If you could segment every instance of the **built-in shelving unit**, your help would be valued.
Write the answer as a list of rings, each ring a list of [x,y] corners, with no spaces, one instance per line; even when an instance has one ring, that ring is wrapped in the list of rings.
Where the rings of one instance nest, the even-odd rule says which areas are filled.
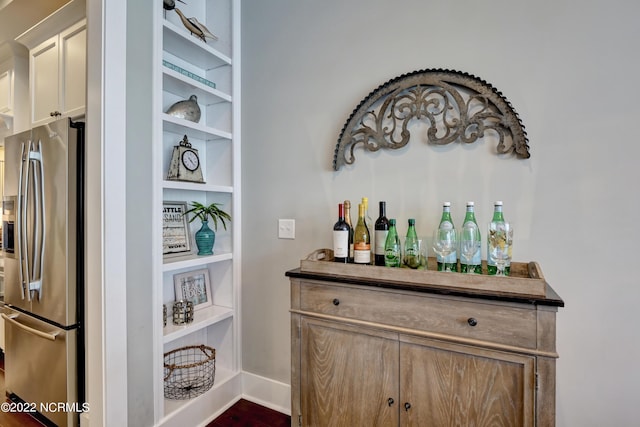
[[[155,220],[155,247],[162,248],[162,202],[167,201],[217,203],[233,217],[226,230],[218,226],[213,256],[197,256],[197,249],[184,256],[164,257],[160,248],[154,257],[154,280],[157,284],[151,299],[159,315],[154,323],[155,359],[155,425],[172,426],[201,425],[234,401],[241,394],[239,321],[240,283],[240,72],[239,65],[240,51],[239,42],[240,2],[236,0],[193,0],[175,4],[186,17],[197,17],[219,40],[205,42],[189,33],[174,10],[166,11],[156,3],[155,37],[158,41],[154,57],[154,81],[157,107],[154,125],[157,144],[154,155],[154,207],[159,216]],[[163,353],[185,346],[204,344],[216,349],[215,383],[210,390],[192,399],[174,400],[164,398]],[[175,299],[174,275],[202,269],[208,269],[213,305],[195,311],[194,320],[185,326],[172,325],[171,308]],[[173,149],[185,136],[198,151],[205,183],[166,180]],[[196,94],[202,114],[198,123],[174,117],[165,113],[174,102],[187,99]],[[200,226],[198,219],[189,224],[192,237]],[[163,304],[167,306],[167,323],[164,327],[161,314]]]

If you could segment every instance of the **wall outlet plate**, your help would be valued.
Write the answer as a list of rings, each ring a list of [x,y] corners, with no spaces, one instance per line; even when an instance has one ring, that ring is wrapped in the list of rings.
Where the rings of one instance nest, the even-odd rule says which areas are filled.
[[[278,238],[285,239],[295,239],[295,219],[278,219]]]

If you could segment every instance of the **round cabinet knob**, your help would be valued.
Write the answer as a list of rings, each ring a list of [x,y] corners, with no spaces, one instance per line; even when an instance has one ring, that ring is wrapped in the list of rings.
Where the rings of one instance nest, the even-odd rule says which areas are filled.
[[[390,406],[390,407],[395,403],[393,398],[389,398],[388,401],[388,406]]]
[[[411,404],[408,402],[407,401],[404,405],[405,411],[407,411],[411,408]]]
[[[475,327],[478,323],[477,319],[471,317],[471,318],[468,319],[467,322],[470,326]]]
[[[332,300],[333,304],[333,305],[338,306],[340,303],[339,299],[336,298]]]

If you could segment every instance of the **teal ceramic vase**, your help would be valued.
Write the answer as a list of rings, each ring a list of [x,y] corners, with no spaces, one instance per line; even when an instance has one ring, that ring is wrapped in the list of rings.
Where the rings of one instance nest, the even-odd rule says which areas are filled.
[[[196,232],[195,236],[196,244],[198,248],[198,253],[196,254],[200,256],[205,255],[213,255],[213,248],[215,241],[215,232],[208,227],[208,221],[206,220],[202,221],[202,225],[200,229]]]

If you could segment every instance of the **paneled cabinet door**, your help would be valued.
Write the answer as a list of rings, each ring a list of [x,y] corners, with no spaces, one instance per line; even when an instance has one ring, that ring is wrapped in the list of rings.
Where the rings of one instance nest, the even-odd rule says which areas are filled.
[[[75,117],[82,114],[85,108],[86,80],[86,22],[83,20],[57,35],[52,37],[34,48],[30,51],[31,109],[31,117],[32,125],[39,125],[57,118],[50,115],[57,112],[63,116]]]
[[[71,27],[60,34],[61,89],[60,109],[63,115],[72,117],[83,113],[85,108],[86,80],[86,24],[84,20],[79,23]]]
[[[356,328],[341,324],[302,317],[301,330],[301,403],[302,425],[315,427],[398,426],[398,368],[399,344],[397,334],[381,331]]]
[[[534,403],[535,361],[533,357],[411,337],[402,336],[400,346],[400,375],[401,387],[400,410],[400,426],[474,426],[478,427],[501,426],[534,426]]]
[[[0,71],[0,113],[4,113],[8,112],[12,110],[11,85],[11,71]]]
[[[32,124],[38,124],[50,118],[50,113],[59,109],[59,37],[56,35],[31,50],[30,55],[30,65],[31,111],[31,120]]]

